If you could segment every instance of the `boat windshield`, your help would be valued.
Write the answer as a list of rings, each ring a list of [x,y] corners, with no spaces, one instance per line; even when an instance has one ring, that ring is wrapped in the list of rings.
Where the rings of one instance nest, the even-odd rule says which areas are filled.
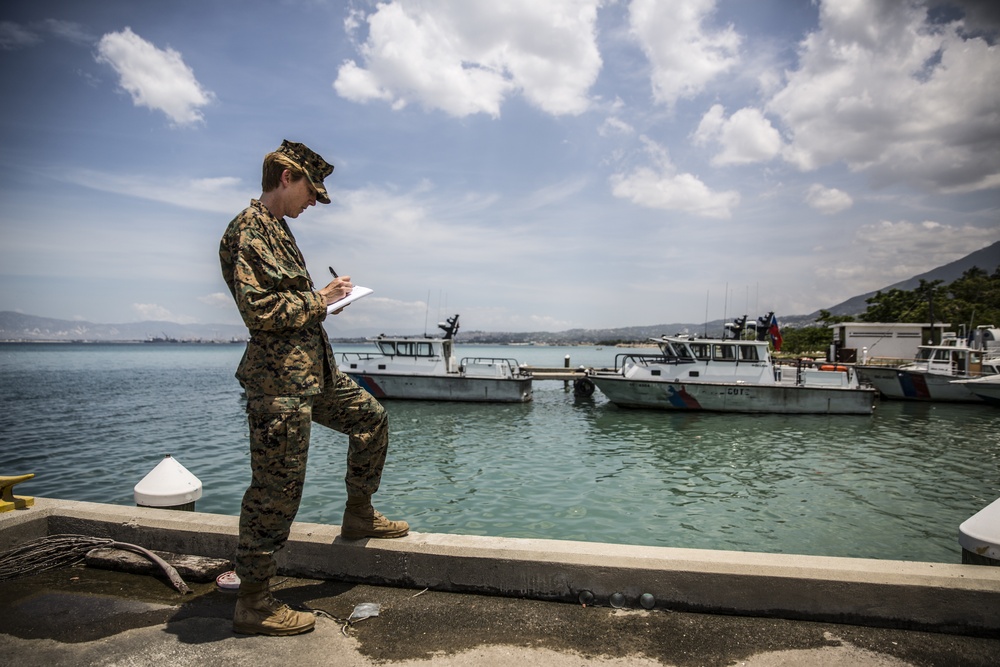
[[[434,356],[434,351],[431,342],[417,341],[379,341],[377,344],[380,350],[385,356],[391,356],[429,357]]]
[[[683,346],[677,345],[676,346],[665,340],[660,342],[660,346],[663,353],[666,358],[676,358],[680,356],[678,350]]]
[[[736,361],[736,345],[727,343],[717,343],[713,345],[713,359],[717,361]]]
[[[692,360],[695,358],[689,347],[685,344],[676,343],[672,346],[675,351],[678,359],[683,360]]]
[[[711,359],[711,347],[709,343],[703,342],[690,342],[688,345],[695,358],[703,361]]]
[[[754,345],[739,345],[739,359],[742,361],[759,361],[758,346]]]

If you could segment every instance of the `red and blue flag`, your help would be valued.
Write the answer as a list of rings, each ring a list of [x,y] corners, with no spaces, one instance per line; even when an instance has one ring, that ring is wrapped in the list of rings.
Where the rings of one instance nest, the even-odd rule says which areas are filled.
[[[776,352],[781,350],[782,338],[779,326],[775,315],[772,313],[768,331]]]

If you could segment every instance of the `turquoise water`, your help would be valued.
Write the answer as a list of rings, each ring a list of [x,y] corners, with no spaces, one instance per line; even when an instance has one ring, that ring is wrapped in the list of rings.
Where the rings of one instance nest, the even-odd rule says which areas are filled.
[[[557,380],[534,383],[534,401],[523,406],[389,401],[391,448],[376,505],[388,515],[408,519],[415,531],[581,540],[612,543],[945,562],[959,562],[958,525],[1000,495],[1000,409],[982,405],[939,405],[883,402],[872,417],[682,414],[618,409],[597,392],[590,398],[577,398]],[[18,494],[133,505],[133,486],[169,452],[205,485],[197,510],[236,515],[249,474],[244,405],[233,373],[243,349],[237,345],[7,345],[0,345],[0,474],[36,473],[35,479],[18,486]],[[310,454],[308,480],[298,520],[339,524],[343,508],[346,437],[316,427]],[[533,365],[562,366],[568,354],[572,365],[612,366],[617,349],[586,347],[462,347],[459,340],[457,355],[511,357]],[[338,351],[368,350],[367,346],[337,346]]]

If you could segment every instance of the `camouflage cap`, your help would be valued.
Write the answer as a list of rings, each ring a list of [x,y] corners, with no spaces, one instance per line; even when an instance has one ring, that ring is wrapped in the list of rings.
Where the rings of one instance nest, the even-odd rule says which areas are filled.
[[[328,205],[331,201],[323,182],[325,178],[333,172],[334,166],[325,161],[322,157],[301,143],[284,140],[281,146],[276,152],[283,154],[300,166],[317,192],[317,201]]]

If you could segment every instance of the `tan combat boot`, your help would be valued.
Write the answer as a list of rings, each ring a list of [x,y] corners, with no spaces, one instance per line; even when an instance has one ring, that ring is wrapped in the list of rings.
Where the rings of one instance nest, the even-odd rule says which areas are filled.
[[[312,630],[315,625],[315,616],[311,613],[295,611],[277,600],[271,595],[268,582],[254,583],[244,583],[240,585],[233,624],[234,632],[242,634],[257,634],[273,636],[295,635]]]
[[[341,537],[352,540],[366,538],[395,538],[402,537],[408,534],[409,526],[406,521],[391,521],[371,506],[370,498],[362,497],[349,497],[347,503],[341,528]]]

